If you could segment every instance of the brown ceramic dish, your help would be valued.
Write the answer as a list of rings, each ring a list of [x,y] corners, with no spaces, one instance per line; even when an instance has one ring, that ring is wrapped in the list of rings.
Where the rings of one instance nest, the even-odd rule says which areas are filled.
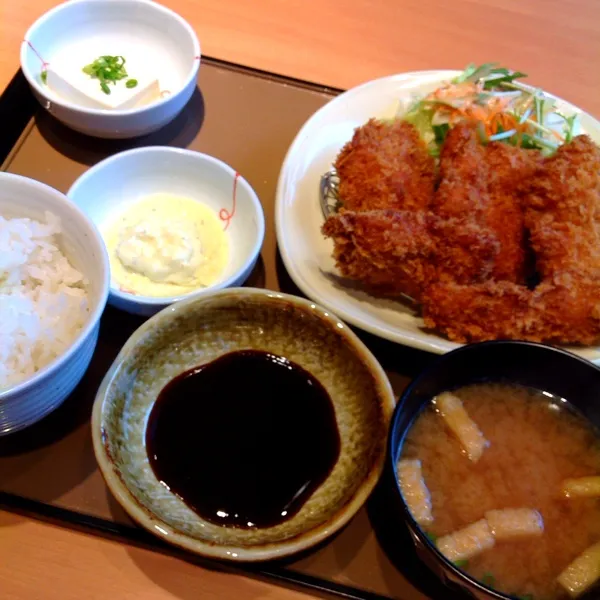
[[[387,377],[374,357],[353,333],[334,316],[307,300],[264,290],[238,288],[219,291],[207,296],[178,303],[157,314],[138,329],[127,342],[107,374],[97,394],[92,419],[94,450],[103,475],[110,489],[124,509],[142,526],[167,541],[205,556],[242,561],[257,561],[283,557],[311,547],[343,527],[364,503],[378,480],[384,461],[387,430],[394,404],[394,397]],[[240,529],[215,525],[201,518],[157,480],[148,461],[145,444],[145,431],[148,414],[160,391],[173,377],[193,367],[213,360],[223,354],[240,349],[264,350],[283,356],[305,368],[324,385],[332,400],[341,441],[340,457],[329,475],[293,518],[269,528]]]

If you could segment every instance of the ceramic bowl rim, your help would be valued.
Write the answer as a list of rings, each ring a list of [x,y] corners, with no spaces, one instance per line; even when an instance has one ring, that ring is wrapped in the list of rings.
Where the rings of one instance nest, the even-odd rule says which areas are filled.
[[[453,359],[458,354],[473,352],[481,348],[495,346],[510,348],[516,346],[525,346],[533,348],[535,352],[544,351],[563,355],[565,360],[578,362],[600,373],[600,366],[563,348],[524,340],[493,340],[483,342],[466,344],[442,355],[437,356],[434,361],[414,378],[401,394],[390,421],[386,452],[386,469],[392,475],[394,494],[401,504],[403,512],[403,520],[406,525],[426,549],[444,569],[451,571],[456,579],[467,582],[481,593],[485,593],[488,597],[497,600],[513,600],[514,596],[492,589],[459,568],[444,556],[427,536],[419,524],[415,520],[404,499],[400,489],[396,468],[396,458],[399,453],[400,447],[395,447],[394,438],[398,419],[404,407],[404,402],[418,385],[438,369],[445,362]]]
[[[153,0],[117,0],[122,3],[144,5],[153,10],[178,22],[186,31],[190,37],[193,46],[192,65],[182,85],[172,94],[143,106],[126,109],[100,109],[84,107],[72,102],[56,97],[49,97],[44,88],[26,66],[26,57],[29,47],[28,42],[32,36],[53,17],[63,11],[82,4],[98,4],[106,0],[65,0],[42,14],[28,29],[21,43],[20,60],[21,69],[31,87],[46,100],[54,105],[73,112],[88,116],[114,118],[145,114],[168,103],[185,91],[190,84],[197,79],[201,56],[201,47],[196,32],[186,20],[173,10]]]
[[[164,309],[149,319],[138,328],[127,341],[106,374],[98,390],[94,403],[91,422],[94,451],[102,474],[111,492],[126,511],[138,524],[165,541],[184,549],[206,557],[237,562],[256,562],[285,557],[307,549],[319,543],[346,525],[363,505],[375,487],[385,466],[385,445],[377,461],[371,468],[351,498],[323,524],[303,532],[289,539],[253,546],[220,545],[192,538],[166,524],[156,515],[140,505],[123,481],[118,470],[109,457],[105,441],[106,431],[104,427],[103,410],[106,403],[108,390],[126,358],[135,352],[137,345],[142,338],[165,320],[169,321],[179,315],[183,314],[197,302],[205,302],[221,298],[250,298],[269,303],[283,299],[298,308],[317,314],[321,322],[344,325],[335,331],[346,340],[354,352],[359,355],[373,376],[379,395],[384,416],[384,428],[387,432],[396,399],[390,383],[382,367],[372,353],[356,335],[332,313],[311,301],[291,295],[259,288],[229,288],[215,291],[208,296],[187,299]]]
[[[206,287],[196,289],[180,295],[155,297],[140,295],[121,291],[110,282],[109,291],[110,296],[117,298],[123,303],[134,304],[147,307],[160,308],[191,298],[202,297],[213,291],[229,287],[238,280],[241,274],[247,271],[257,259],[263,245],[265,234],[265,217],[261,202],[253,188],[245,178],[229,165],[223,161],[208,154],[184,148],[177,148],[169,146],[145,146],[124,151],[110,156],[97,163],[86,171],[72,184],[67,193],[67,197],[71,198],[78,188],[99,171],[106,167],[135,155],[165,154],[171,154],[175,156],[187,156],[201,163],[210,163],[230,175],[233,180],[238,173],[237,184],[244,188],[250,199],[253,211],[256,218],[258,231],[254,243],[243,264],[226,279]],[[104,244],[104,239],[101,235]]]
[[[46,195],[51,195],[55,203],[64,207],[65,211],[77,215],[78,219],[86,226],[90,244],[95,245],[93,249],[97,254],[97,259],[104,274],[102,280],[98,282],[99,287],[97,300],[95,308],[89,314],[83,327],[64,352],[31,376],[5,389],[0,390],[0,402],[7,402],[11,397],[20,395],[28,389],[39,385],[48,380],[65,365],[81,347],[98,324],[105,308],[108,296],[110,273],[109,260],[105,245],[99,232],[92,220],[74,203],[64,194],[51,186],[36,180],[21,175],[9,173],[0,173],[0,181],[14,181],[17,185],[28,186],[38,189]],[[52,207],[48,207],[48,211],[54,213]]]

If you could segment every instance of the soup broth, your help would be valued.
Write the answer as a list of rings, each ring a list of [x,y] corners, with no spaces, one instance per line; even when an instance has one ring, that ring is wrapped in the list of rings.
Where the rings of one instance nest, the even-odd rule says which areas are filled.
[[[600,540],[600,498],[566,498],[562,492],[563,480],[600,474],[600,440],[597,430],[563,401],[540,392],[521,387],[502,384],[478,384],[462,388],[454,392],[489,444],[476,462],[469,460],[456,437],[432,404],[421,413],[407,434],[400,458],[421,460],[423,478],[431,497],[433,520],[425,529],[433,539],[455,532],[484,518],[486,511],[525,507],[539,511],[543,518],[544,530],[543,535],[507,541],[497,541],[494,547],[458,565],[470,575],[501,592],[534,600],[555,600],[567,598],[568,594],[557,582],[557,576],[582,552]]]

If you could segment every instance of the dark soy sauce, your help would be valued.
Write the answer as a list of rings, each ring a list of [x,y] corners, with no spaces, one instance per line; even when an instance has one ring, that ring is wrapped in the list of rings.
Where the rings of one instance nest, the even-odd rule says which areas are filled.
[[[331,399],[322,385],[304,369],[284,358],[260,351],[246,350],[227,354],[211,362],[181,374],[164,387],[151,411],[146,434],[147,452],[155,475],[201,517],[213,523],[243,528],[273,526],[292,517],[331,472],[340,454],[340,439]]]

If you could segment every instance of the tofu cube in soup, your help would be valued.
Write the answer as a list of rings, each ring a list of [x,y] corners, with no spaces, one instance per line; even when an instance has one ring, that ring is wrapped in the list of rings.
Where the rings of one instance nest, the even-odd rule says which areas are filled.
[[[458,397],[453,394],[447,392],[441,394],[435,398],[434,402],[437,410],[444,419],[450,429],[457,438],[470,460],[476,462],[480,459],[485,449],[489,444],[475,422],[470,418],[461,401]]]
[[[437,541],[437,548],[446,558],[452,562],[467,560],[491,548],[495,545],[495,540],[486,518],[469,525],[463,529],[457,531],[439,538]]]
[[[399,461],[397,469],[401,492],[410,511],[413,517],[418,524],[422,526],[431,524],[433,520],[431,501],[430,494],[427,488],[422,474],[421,461],[417,460],[404,459]]]
[[[591,476],[589,477],[566,479],[563,483],[562,490],[564,495],[568,498],[591,497],[600,497],[600,476]]]
[[[559,583],[573,598],[578,597],[594,585],[600,578],[600,542],[598,542],[586,550],[579,556],[561,573],[557,579]]]
[[[538,511],[527,508],[492,510],[485,513],[485,517],[496,540],[508,540],[521,537],[536,536],[542,535],[544,531],[544,525],[542,516]]]

